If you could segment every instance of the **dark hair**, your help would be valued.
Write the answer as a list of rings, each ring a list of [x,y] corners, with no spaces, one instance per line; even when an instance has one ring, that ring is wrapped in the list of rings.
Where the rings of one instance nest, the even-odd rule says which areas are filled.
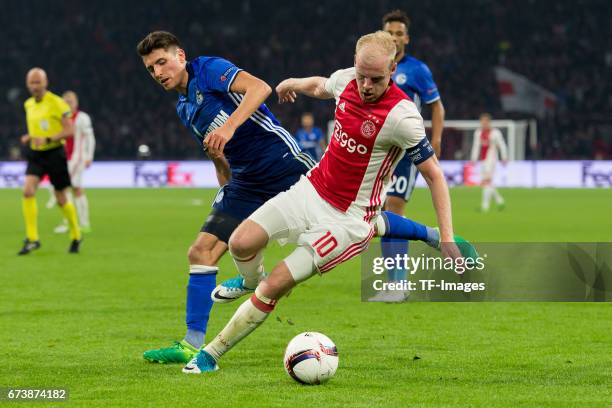
[[[410,31],[409,30],[411,21],[405,12],[401,10],[397,9],[383,15],[382,22],[383,28],[386,23],[394,22],[398,22],[403,23],[406,27],[406,32]]]
[[[165,31],[155,31],[150,33],[142,40],[138,43],[137,47],[137,51],[140,56],[144,56],[148,55],[152,52],[157,49],[162,49],[166,50],[170,47],[175,46],[181,48],[181,44],[177,37],[173,34],[169,32]]]

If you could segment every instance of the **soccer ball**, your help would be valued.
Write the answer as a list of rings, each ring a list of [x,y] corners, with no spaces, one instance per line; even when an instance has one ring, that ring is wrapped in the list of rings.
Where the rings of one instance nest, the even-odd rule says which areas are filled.
[[[285,369],[289,376],[298,382],[304,384],[320,384],[325,382],[334,376],[338,366],[338,354],[337,349],[333,341],[323,334],[315,332],[305,332],[294,337],[289,343],[286,349],[284,359]]]

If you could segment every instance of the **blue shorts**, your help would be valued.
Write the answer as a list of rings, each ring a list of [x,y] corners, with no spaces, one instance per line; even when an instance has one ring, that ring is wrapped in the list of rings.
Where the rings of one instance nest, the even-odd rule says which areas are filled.
[[[391,182],[391,185],[387,193],[387,195],[401,198],[406,201],[409,201],[415,186],[418,174],[418,170],[408,155],[405,155],[399,162],[394,171]]]

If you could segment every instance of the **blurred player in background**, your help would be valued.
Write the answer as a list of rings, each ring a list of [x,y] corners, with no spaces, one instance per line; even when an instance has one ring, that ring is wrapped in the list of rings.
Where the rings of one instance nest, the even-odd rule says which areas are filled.
[[[326,148],[326,141],[322,130],[318,127],[314,127],[314,117],[312,113],[307,112],[302,114],[301,119],[301,128],[296,132],[295,137],[303,151],[309,154],[318,162]]]
[[[70,174],[73,194],[82,232],[91,232],[88,200],[82,185],[83,172],[92,164],[95,148],[95,138],[92,124],[90,116],[79,109],[78,97],[74,91],[66,91],[62,96],[71,109],[72,114],[71,117],[74,129],[74,134],[69,136],[66,140],[65,146],[68,162],[68,169]],[[64,223],[55,228],[55,233],[64,233],[68,231],[68,224],[66,219]]]
[[[218,301],[223,301],[234,292],[252,292],[259,282],[259,278],[246,280],[241,276],[228,280],[225,293],[213,292],[216,284],[217,265],[220,258],[227,250],[230,235],[238,225],[263,203],[291,186],[315,164],[312,158],[301,151],[296,141],[279,123],[264,103],[272,90],[266,83],[222,58],[201,56],[188,61],[178,39],[172,33],[157,31],[149,34],[138,44],[137,51],[153,79],[167,91],[178,91],[177,114],[184,125],[190,130],[200,146],[207,150],[216,168],[219,181],[222,186],[213,203],[213,209],[188,253],[189,265],[189,280],[187,288],[186,315],[187,332],[183,340],[169,347],[146,351],[143,357],[148,361],[166,363],[184,363],[190,360],[203,344],[213,297]],[[237,262],[259,262],[262,258],[237,260]]]
[[[431,144],[437,157],[440,157],[442,136],[445,112],[439,93],[431,72],[426,64],[419,60],[406,54],[406,47],[410,41],[409,31],[410,21],[406,13],[400,10],[393,10],[382,17],[382,29],[393,36],[397,49],[396,59],[397,67],[392,77],[395,84],[412,99],[420,111],[424,103],[431,108],[432,129],[431,136]],[[406,155],[398,164],[394,171],[391,185],[387,193],[384,209],[398,215],[404,215],[406,204],[410,199],[414,189],[418,170]],[[383,256],[388,257],[402,256],[408,253],[408,241],[403,241],[387,238],[381,238],[381,244]],[[388,293],[380,292],[373,300],[395,302],[404,301],[405,295],[398,291]],[[388,274],[391,281],[401,281],[407,278],[406,270],[389,270]]]
[[[26,84],[28,89],[32,96],[24,103],[28,133],[21,137],[21,142],[28,145],[26,150],[27,164],[25,181],[23,189],[23,211],[26,228],[26,239],[18,255],[25,255],[40,247],[37,221],[38,217],[38,210],[35,195],[42,177],[47,174],[55,189],[56,198],[64,216],[68,220],[71,243],[69,249],[69,253],[79,253],[81,234],[74,205],[67,199],[66,190],[71,185],[67,165],[65,151],[63,147],[64,141],[73,131],[73,125],[70,116],[71,110],[67,103],[60,97],[47,90],[48,84],[47,76],[44,70],[40,68],[33,68],[27,73]]]
[[[471,152],[471,162],[480,161],[481,180],[482,192],[481,211],[486,212],[489,210],[491,197],[493,197],[499,210],[501,210],[506,206],[503,198],[493,184],[493,179],[499,156],[501,156],[502,163],[504,164],[508,161],[507,147],[502,134],[499,129],[491,127],[491,115],[483,112],[480,116],[480,128],[475,130]]]
[[[182,370],[187,374],[218,370],[217,361],[236,344],[263,323],[281,297],[298,284],[318,273],[326,272],[364,251],[377,229],[384,228],[380,215],[386,186],[395,165],[405,155],[418,166],[429,186],[440,229],[443,256],[455,259],[461,257],[453,238],[450,196],[445,178],[426,135],[422,119],[415,105],[390,79],[395,67],[395,43],[388,33],[380,31],[361,37],[356,44],[355,67],[337,71],[329,77],[291,78],[280,83],[276,89],[281,102],[293,102],[298,94],[336,101],[334,134],[324,157],[311,171],[289,190],[268,201],[239,226],[230,238],[230,250],[242,275],[254,280],[261,276],[262,251],[270,240],[284,240],[297,243],[297,248],[274,268],[269,276],[260,282],[254,294],[241,305],[221,332]]]

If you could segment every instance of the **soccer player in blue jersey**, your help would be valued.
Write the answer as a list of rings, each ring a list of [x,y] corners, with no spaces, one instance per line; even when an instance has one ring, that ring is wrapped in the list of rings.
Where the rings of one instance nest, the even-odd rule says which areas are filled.
[[[431,144],[437,157],[440,158],[441,142],[445,112],[439,93],[431,72],[426,64],[419,60],[406,54],[406,47],[410,41],[409,31],[410,21],[406,13],[400,10],[394,10],[384,15],[382,21],[383,29],[392,35],[395,41],[397,49],[396,59],[397,67],[392,79],[415,103],[420,111],[424,103],[431,108],[432,127]],[[410,198],[414,188],[417,175],[417,169],[406,156],[398,164],[394,172],[390,189],[387,194],[384,209],[388,212],[404,216],[405,207]],[[408,253],[408,241],[393,239],[384,237],[381,239],[383,256],[392,257]],[[402,301],[400,292],[387,293],[379,293],[374,300],[395,301]],[[406,278],[406,271],[401,270],[389,271],[389,281],[400,281]]]
[[[149,34],[138,44],[137,51],[150,74],[165,90],[178,92],[177,113],[183,124],[188,128],[201,146],[208,151],[217,171],[217,176],[222,186],[213,203],[213,209],[188,252],[189,265],[189,280],[187,288],[186,316],[187,332],[184,339],[171,346],[145,352],[143,357],[149,361],[165,363],[186,363],[202,346],[212,303],[211,294],[216,285],[217,262],[227,250],[229,237],[235,228],[256,209],[278,193],[286,190],[314,165],[312,158],[301,151],[296,141],[279,123],[264,103],[272,90],[266,83],[222,58],[201,56],[188,61],[177,37],[168,32],[157,31]],[[234,283],[238,288],[246,287],[255,288],[259,282],[248,282],[238,277]]]
[[[301,127],[294,135],[303,151],[309,154],[318,162],[321,158],[323,152],[326,148],[325,138],[321,129],[314,126],[314,118],[313,114],[309,112],[304,112],[301,117]]]

